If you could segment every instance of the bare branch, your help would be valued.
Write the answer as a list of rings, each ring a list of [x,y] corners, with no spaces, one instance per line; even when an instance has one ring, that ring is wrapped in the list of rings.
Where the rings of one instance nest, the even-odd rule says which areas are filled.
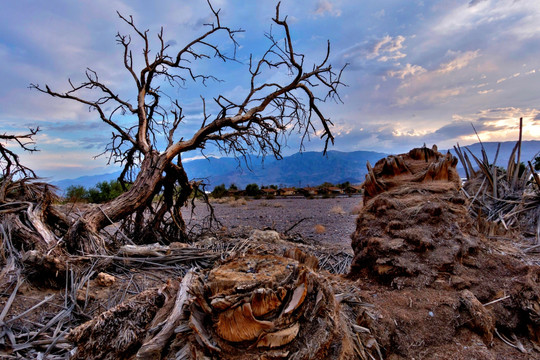
[[[209,144],[224,153],[245,158],[251,154],[270,155],[280,159],[283,145],[291,132],[299,132],[302,143],[315,133],[325,141],[325,152],[334,139],[331,131],[332,121],[324,115],[320,104],[330,99],[341,102],[338,91],[343,84],[341,78],[343,68],[335,74],[330,63],[330,43],[326,43],[326,52],[320,62],[306,67],[306,56],[296,51],[287,19],[280,16],[280,5],[276,5],[274,21],[280,37],[271,32],[265,35],[270,44],[259,60],[249,57],[248,89],[239,100],[220,95],[214,98],[214,104],[210,108],[202,96],[202,114],[200,127],[190,134],[181,126],[184,119],[183,100],[174,98],[163,90],[171,86],[185,86],[188,81],[203,83],[222,80],[210,73],[200,73],[195,65],[196,60],[236,61],[237,42],[235,36],[240,30],[234,30],[222,24],[219,11],[207,1],[214,20],[207,24],[203,33],[175,52],[168,44],[162,27],[153,38],[149,31],[138,28],[132,16],[117,15],[129,26],[134,39],[140,40],[141,48],[132,51],[133,44],[131,35],[116,34],[117,43],[121,46],[124,67],[135,83],[137,91],[136,98],[128,102],[99,79],[97,74],[89,68],[86,72],[86,80],[76,86],[69,80],[69,90],[65,92],[52,91],[48,86],[30,85],[42,93],[84,104],[97,111],[102,121],[113,128],[111,139],[104,152],[109,154],[109,162],[122,164],[121,183],[131,174],[137,177],[126,193],[95,211],[90,210],[83,220],[77,222],[66,236],[66,242],[71,247],[79,241],[82,231],[92,235],[109,222],[127,218],[126,224],[139,238],[160,240],[168,235],[177,235],[174,225],[182,234],[185,229],[180,210],[193,190],[181,162],[182,153],[197,149],[202,150]],[[218,41],[224,35],[235,50],[228,54]],[[142,54],[141,66],[135,69],[133,54]],[[272,82],[265,81],[276,73],[283,75]],[[125,115],[129,122],[127,126],[119,117]],[[159,194],[158,203],[153,203],[154,197]]]
[[[14,142],[17,143],[18,147],[25,151],[32,152],[40,151],[35,148],[35,143],[33,138],[39,131],[39,127],[34,129],[29,129],[29,133],[23,134],[22,135],[0,134],[0,168],[2,171],[2,177],[7,178],[20,171],[25,177],[31,176],[32,177],[37,177],[33,170],[23,165],[22,164],[18,155],[7,147],[10,142]]]

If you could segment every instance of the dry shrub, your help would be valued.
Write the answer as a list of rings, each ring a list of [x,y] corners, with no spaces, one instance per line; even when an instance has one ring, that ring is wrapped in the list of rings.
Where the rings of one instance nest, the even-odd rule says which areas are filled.
[[[243,206],[247,204],[247,200],[244,198],[235,199],[233,198],[230,202],[226,203],[233,207]]]
[[[212,203],[222,204],[227,203],[229,203],[232,199],[234,202],[234,198],[228,197],[223,197],[221,198],[212,198],[210,199]]]
[[[260,202],[259,206],[263,207],[267,207],[282,208],[283,206],[283,204],[279,202],[271,202],[264,201]]]
[[[338,205],[335,205],[337,206],[333,206],[330,210],[330,213],[335,214],[344,215],[346,213],[342,207]]]
[[[363,207],[361,204],[356,204],[358,205],[355,205],[351,211],[351,214],[356,215],[360,214],[361,211]]]
[[[322,234],[326,232],[326,227],[324,225],[318,224],[316,225],[315,225],[314,229],[317,234]]]
[[[211,200],[212,203],[221,204],[225,204],[234,207],[242,206],[247,204],[247,200],[244,198],[239,198],[237,199],[233,197],[226,197],[222,198],[216,198]]]

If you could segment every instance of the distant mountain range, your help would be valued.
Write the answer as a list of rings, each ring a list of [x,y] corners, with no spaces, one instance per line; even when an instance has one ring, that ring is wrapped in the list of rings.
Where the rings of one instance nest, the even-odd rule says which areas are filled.
[[[369,161],[372,165],[389,154],[369,151],[359,151],[351,152],[329,151],[326,156],[319,152],[309,152],[297,153],[279,160],[268,157],[263,160],[261,157],[253,156],[246,160],[231,158],[212,158],[188,161],[183,164],[190,179],[204,179],[209,185],[209,189],[221,184],[228,186],[233,183],[243,189],[247,184],[254,183],[261,185],[268,185],[273,184],[283,187],[292,186],[296,187],[315,186],[324,182],[339,183],[347,181],[353,184],[363,183],[366,172],[366,162]],[[81,177],[74,179],[67,179],[52,183],[63,190],[72,185],[81,185],[87,188],[94,187],[97,182],[115,180],[121,172]],[[540,141],[524,141],[522,147],[522,161],[531,160],[540,149]],[[502,142],[497,164],[506,167],[511,152],[516,142]],[[494,157],[498,143],[488,142],[483,144],[491,162]],[[476,156],[481,157],[481,147],[479,143],[467,146]],[[463,167],[459,163],[458,170],[463,174]],[[455,155],[453,149],[449,150]]]
[[[233,184],[242,189],[249,184],[269,185],[274,184],[283,187],[295,186],[296,187],[315,186],[324,182],[341,183],[347,181],[353,183],[361,183],[364,179],[366,172],[366,162],[374,163],[388,154],[368,151],[345,152],[329,151],[326,156],[321,152],[309,152],[297,153],[279,160],[268,157],[251,156],[245,160],[225,157],[193,160],[184,163],[184,167],[190,179],[203,179],[205,183],[209,184],[209,189],[224,183],[227,187]],[[87,188],[94,187],[97,182],[115,180],[120,175],[120,171],[112,173],[90,176],[85,176],[74,179],[61,180],[52,183],[63,190],[72,185],[81,185]]]

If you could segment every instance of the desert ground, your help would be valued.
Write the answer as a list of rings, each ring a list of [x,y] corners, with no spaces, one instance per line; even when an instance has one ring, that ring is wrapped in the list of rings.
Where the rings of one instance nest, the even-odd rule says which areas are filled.
[[[522,235],[536,233],[538,209],[538,192],[525,192],[522,202],[493,198],[491,188],[482,202],[477,201],[485,182],[474,178],[463,185],[455,167],[457,160],[434,149],[420,148],[377,163],[364,183],[362,196],[318,198],[212,199],[213,211],[198,199],[182,209],[188,235],[185,241],[154,242],[143,234],[125,235],[130,229],[112,221],[103,232],[87,239],[102,240],[101,246],[89,241],[90,251],[65,252],[60,229],[44,227],[63,215],[68,219],[77,218],[87,208],[103,209],[101,204],[48,204],[43,219],[39,215],[47,185],[13,183],[26,191],[11,191],[24,201],[10,201],[10,211],[2,226],[0,293],[3,306],[0,316],[0,355],[6,358],[81,359],[153,358],[160,359],[341,359],[461,359],[537,359],[540,352],[540,276],[537,240]],[[496,212],[505,222],[487,221],[483,214],[496,207],[504,206]],[[217,220],[208,228],[211,211]],[[180,218],[168,218],[183,227]],[[504,182],[499,194],[509,191]],[[522,186],[529,186],[523,174]]]
[[[222,224],[215,224],[215,228],[225,230],[229,232],[245,232],[251,229],[271,229],[288,235],[313,245],[321,245],[334,248],[352,253],[350,235],[355,231],[355,221],[362,203],[361,195],[345,196],[322,198],[288,197],[269,199],[234,199],[230,198],[212,202],[217,220]],[[191,214],[192,206],[185,208],[183,212],[188,224],[188,229],[196,230],[209,214],[208,208],[202,202],[197,202],[192,217]]]

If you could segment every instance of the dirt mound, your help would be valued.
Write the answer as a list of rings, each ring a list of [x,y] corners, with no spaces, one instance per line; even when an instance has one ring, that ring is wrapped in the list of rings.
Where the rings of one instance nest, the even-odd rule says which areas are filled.
[[[434,358],[493,358],[497,347],[493,339],[514,336],[522,339],[509,342],[519,349],[526,345],[531,349],[538,344],[540,332],[540,268],[527,266],[500,249],[496,243],[487,241],[478,231],[468,212],[468,202],[461,194],[459,177],[455,169],[457,161],[450,154],[442,155],[434,149],[421,148],[402,155],[389,157],[380,161],[370,170],[365,183],[366,194],[365,205],[357,220],[357,228],[352,237],[352,246],[355,254],[350,276],[362,280],[358,285],[364,287],[383,320],[377,323],[370,322],[386,349],[386,356]],[[462,343],[456,339],[473,339],[476,335],[483,343],[477,355],[472,355],[470,346]],[[507,346],[508,358],[530,358]]]

